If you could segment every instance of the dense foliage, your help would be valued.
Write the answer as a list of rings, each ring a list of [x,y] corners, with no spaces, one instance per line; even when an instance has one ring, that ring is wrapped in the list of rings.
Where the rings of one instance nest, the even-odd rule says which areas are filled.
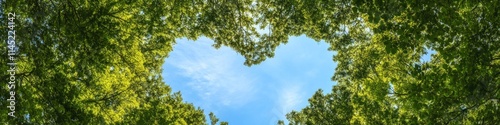
[[[10,103],[5,100],[10,97],[7,85],[2,85],[0,92],[1,105],[0,116],[0,123],[19,124],[167,124],[207,124],[203,110],[183,101],[179,92],[175,93],[163,82],[161,66],[171,50],[176,38],[188,37],[194,38],[196,34],[194,28],[199,32],[205,30],[193,22],[199,20],[193,17],[199,12],[190,6],[207,7],[203,4],[194,4],[190,1],[103,0],[98,2],[74,0],[65,1],[39,0],[4,1],[1,6],[5,14],[1,20],[2,24],[8,24],[7,13],[11,12],[16,14],[15,24],[16,42],[19,51],[16,57],[17,69],[15,89],[16,95],[15,119],[7,115],[11,111],[6,108]],[[7,44],[1,44],[1,55],[7,55]],[[7,38],[7,25],[1,25],[4,30],[0,38]],[[2,72],[2,81],[7,81],[10,76],[9,72]],[[7,65],[1,65],[0,70],[6,71],[11,67]],[[1,63],[6,64],[11,61],[1,57]]]
[[[17,118],[9,120],[8,110],[0,110],[0,122],[16,124],[94,124],[98,123],[115,124],[207,124],[202,110],[182,101],[181,93],[172,93],[170,88],[163,82],[161,66],[178,38],[196,39],[203,36],[214,40],[214,47],[228,46],[246,58],[245,65],[249,66],[257,64],[273,56],[277,46],[287,43],[289,36],[305,35],[318,41],[330,43],[330,50],[336,52],[332,60],[338,62],[333,79],[337,83],[329,94],[319,90],[309,101],[309,106],[300,111],[293,111],[286,115],[291,124],[491,124],[500,123],[499,95],[500,83],[500,2],[494,0],[486,1],[457,0],[453,1],[379,0],[234,0],[230,1],[210,0],[101,0],[97,2],[82,0],[59,1],[55,0],[26,0],[22,1],[8,1],[1,4],[4,13],[16,12],[16,43],[20,49],[17,55],[16,112]],[[3,85],[0,91],[1,107],[8,106],[9,88]],[[433,52],[431,61],[423,62],[419,59],[428,52]],[[1,55],[8,55],[7,44],[0,44]],[[1,80],[8,80],[11,75],[3,71]],[[211,123],[216,124],[218,120],[214,114],[210,114]],[[11,67],[1,64],[0,70],[7,71]],[[10,61],[6,58],[0,58],[0,62],[6,64]],[[0,23],[7,24],[9,20],[4,16]],[[7,29],[0,37],[8,39]],[[2,24],[4,30],[9,28]]]
[[[500,123],[499,95],[500,85],[500,18],[498,18],[500,7],[500,1],[467,1],[463,0],[449,1],[413,1],[379,0],[372,1],[356,0],[321,0],[312,2],[299,0],[284,4],[275,4],[277,8],[287,8],[275,12],[285,14],[287,18],[270,18],[274,20],[291,21],[290,30],[302,32],[312,38],[325,41],[331,44],[330,49],[338,53],[332,58],[339,63],[332,79],[337,82],[330,93],[324,94],[320,89],[309,101],[309,106],[298,112],[294,111],[286,115],[291,124],[495,124]],[[424,62],[420,60],[423,55],[430,52],[434,53],[430,61]],[[292,29],[302,25],[303,29]],[[296,22],[302,23],[297,26]]]

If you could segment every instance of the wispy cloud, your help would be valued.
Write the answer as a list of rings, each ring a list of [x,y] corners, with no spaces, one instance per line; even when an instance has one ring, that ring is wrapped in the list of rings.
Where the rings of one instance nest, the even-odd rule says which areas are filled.
[[[298,110],[303,107],[302,106],[305,101],[306,98],[304,97],[305,93],[300,83],[295,82],[291,81],[293,82],[283,83],[288,85],[281,86],[283,87],[282,88],[278,90],[278,98],[275,105],[272,110],[272,116],[269,122],[271,124],[276,124],[278,120],[285,120],[285,123],[288,123],[288,121],[285,117],[287,113],[291,112],[293,110]]]
[[[194,103],[194,105],[199,106],[206,111],[214,112],[221,120],[240,125],[271,124],[276,124],[278,120],[286,120],[285,114],[293,110],[299,110],[307,105],[307,99],[312,96],[317,89],[330,90],[332,83],[329,79],[333,73],[334,65],[331,60],[332,53],[327,51],[328,44],[324,43],[317,43],[312,40],[302,36],[300,37],[291,37],[290,42],[284,46],[277,47],[275,58],[270,58],[258,65],[247,67],[243,65],[244,58],[229,48],[223,47],[218,50],[211,47],[212,41],[207,39],[200,39],[195,42],[183,39],[178,41],[170,55],[166,60],[163,73],[166,82],[171,86],[174,91],[181,91],[185,101]],[[258,31],[262,34],[266,31]]]
[[[254,81],[249,74],[245,74],[242,70],[246,70],[240,66],[243,62],[240,56],[233,51],[227,48],[222,48],[217,50],[210,46],[213,42],[207,39],[201,39],[196,42],[183,40],[180,40],[171,54],[171,57],[175,57],[176,60],[166,60],[167,64],[179,69],[179,71],[175,74],[189,78],[183,83],[188,85],[196,94],[202,103],[210,107],[215,106],[228,106],[235,107],[243,105],[249,102],[253,98],[255,91],[253,84]]]
[[[283,110],[288,112],[294,109],[296,109],[299,104],[303,101],[303,97],[302,96],[304,93],[304,91],[302,91],[300,85],[298,84],[292,84],[294,85],[286,86],[281,90],[280,97],[280,104]]]

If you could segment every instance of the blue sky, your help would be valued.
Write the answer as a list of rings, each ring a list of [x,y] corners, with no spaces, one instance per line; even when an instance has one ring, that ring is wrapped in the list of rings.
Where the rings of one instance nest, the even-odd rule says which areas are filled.
[[[298,37],[291,37],[286,45],[279,46],[275,52],[275,57],[268,59],[260,64],[249,67],[243,65],[244,58],[231,49],[223,46],[219,50],[212,47],[213,41],[206,38],[201,38],[196,41],[189,41],[185,39],[178,39],[173,51],[165,61],[163,75],[166,83],[170,85],[173,91],[181,91],[184,100],[200,107],[205,110],[205,115],[212,111],[222,121],[227,121],[233,125],[265,125],[276,124],[278,120],[285,120],[285,114],[293,110],[299,110],[303,108],[307,105],[307,101],[318,89],[322,89],[326,92],[330,92],[332,87],[336,83],[330,80],[336,65],[332,60],[333,52],[327,50],[328,46],[325,42],[317,42],[304,36]]]

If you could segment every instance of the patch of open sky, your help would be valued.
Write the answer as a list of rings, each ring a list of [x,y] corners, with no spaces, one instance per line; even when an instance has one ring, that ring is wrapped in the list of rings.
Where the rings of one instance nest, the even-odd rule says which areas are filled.
[[[163,75],[166,83],[170,85],[174,92],[181,91],[184,101],[191,103],[204,109],[206,116],[210,112],[214,112],[217,117],[222,121],[227,121],[231,124],[245,125],[266,124],[276,124],[278,120],[286,120],[285,114],[293,110],[299,110],[308,105],[307,101],[318,89],[322,89],[326,92],[330,92],[332,86],[337,84],[331,80],[336,64],[332,59],[334,52],[326,50],[330,46],[323,42],[317,42],[304,36],[290,37],[288,44],[279,46],[275,52],[274,58],[270,58],[260,64],[249,67],[243,65],[244,59],[243,57],[228,47],[223,47],[216,49],[212,47],[213,41],[205,37],[193,42],[186,39],[178,39],[173,51],[170,53],[170,57],[165,60]]]

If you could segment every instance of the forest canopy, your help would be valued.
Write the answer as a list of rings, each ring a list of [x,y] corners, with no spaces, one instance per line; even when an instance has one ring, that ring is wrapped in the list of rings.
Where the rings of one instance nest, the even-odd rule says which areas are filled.
[[[337,52],[332,57],[338,64],[332,79],[337,83],[328,94],[319,89],[309,100],[309,105],[300,111],[293,111],[287,114],[289,124],[476,124],[491,124],[500,123],[499,95],[500,83],[500,1],[477,1],[459,0],[451,1],[347,0],[235,0],[231,1],[217,0],[102,0],[98,1],[76,0],[26,0],[22,1],[2,1],[1,8],[4,14],[1,20],[3,31],[0,37],[7,39],[9,30],[15,29],[16,54],[15,119],[8,115],[10,110],[0,110],[0,123],[23,124],[203,124],[208,124],[203,110],[183,101],[180,92],[173,92],[161,76],[161,67],[178,38],[196,39],[206,37],[214,41],[213,48],[230,47],[246,59],[244,65],[250,66],[258,64],[273,56],[276,48],[287,43],[290,36],[304,35],[315,40],[328,43],[331,51]],[[0,90],[1,107],[8,107],[11,89],[5,84]],[[15,28],[8,27],[8,12],[15,13]],[[431,61],[422,62],[420,57],[428,52],[433,52]],[[9,44],[0,44],[1,53],[7,57]],[[1,79],[7,82],[10,78],[9,72],[2,72]],[[216,124],[218,120],[212,112],[209,116],[212,124]],[[10,65],[1,65],[0,70],[5,71],[12,69]],[[2,64],[12,62],[7,58],[0,58]],[[258,32],[265,29],[266,33]]]

